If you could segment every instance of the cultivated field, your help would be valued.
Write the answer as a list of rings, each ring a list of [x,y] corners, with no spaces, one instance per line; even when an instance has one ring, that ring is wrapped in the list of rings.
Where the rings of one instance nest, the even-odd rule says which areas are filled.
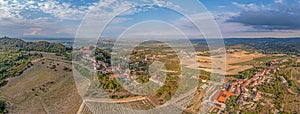
[[[252,65],[248,64],[249,65],[241,65],[237,63],[240,63],[247,62],[252,60],[266,56],[266,55],[258,53],[249,53],[245,51],[241,51],[239,52],[227,53],[226,56],[226,75],[232,75],[237,74],[241,71],[252,68]],[[220,55],[218,56],[198,56],[198,61],[201,63],[194,63],[192,62],[196,60],[186,60],[181,62],[182,64],[190,68],[199,69],[210,72],[212,72],[212,63],[211,65],[212,60],[216,61],[217,64],[219,62],[218,59],[220,56],[224,56],[225,55]],[[216,67],[217,69],[220,68],[216,65],[215,69]]]
[[[135,110],[139,111],[152,109],[152,108],[156,107],[147,99],[143,98],[138,98],[136,99],[131,99],[133,100],[128,99],[120,100],[108,101],[110,100],[105,101],[93,100],[85,101],[82,105],[78,113],[83,114],[99,113],[103,114],[115,112],[113,113],[133,113],[137,112]]]
[[[180,112],[182,112],[184,114],[188,112],[183,111],[179,108],[176,106],[170,105],[153,109],[154,107],[148,99],[141,99],[143,100],[138,100],[130,102],[117,103],[99,102],[84,102],[86,103],[82,105],[80,112],[77,113],[80,114],[91,114],[95,113],[104,114],[177,114]],[[150,107],[150,111],[149,109]]]
[[[44,59],[40,60],[33,61],[33,66],[25,71],[22,75],[14,78],[9,79],[9,83],[5,86],[0,89],[0,96],[6,99],[10,103],[9,110],[10,113],[26,113],[30,114],[37,113],[41,114],[46,113],[76,113],[81,103],[80,97],[78,93],[73,79],[72,72],[70,69],[66,70],[66,68],[71,68],[70,63],[60,62],[51,60]],[[53,57],[54,55],[50,56],[45,57]]]

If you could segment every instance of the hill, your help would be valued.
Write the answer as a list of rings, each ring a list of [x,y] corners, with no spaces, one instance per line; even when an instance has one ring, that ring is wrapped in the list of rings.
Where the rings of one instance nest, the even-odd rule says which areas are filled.
[[[4,37],[5,38],[0,38],[0,87],[6,84],[7,82],[5,79],[8,77],[12,77],[20,75],[25,70],[30,67],[31,63],[31,60],[42,57],[43,55],[33,51],[38,51],[56,53],[56,55],[61,55],[68,56],[69,51],[71,51],[71,48],[65,47],[65,46],[61,44],[51,43],[43,41],[37,42],[26,42],[20,39]]]
[[[52,43],[44,41],[32,42],[26,42],[23,40],[17,38],[13,38],[3,37],[5,38],[0,38],[0,51],[18,50],[19,51],[38,51],[47,52],[56,53],[58,55],[65,55],[67,52],[72,50],[72,48],[70,48],[58,43]]]
[[[71,63],[66,61],[58,61],[51,59],[45,59],[48,58],[55,57],[55,59],[60,58],[52,54],[44,54],[46,58],[42,59],[37,59],[32,62],[32,66],[19,76],[17,77],[9,78],[9,83],[0,89],[0,97],[5,99],[9,104],[7,108],[9,113],[37,113],[41,114],[52,113],[76,113],[81,103],[81,99],[77,91],[75,83],[73,77],[71,67]]]

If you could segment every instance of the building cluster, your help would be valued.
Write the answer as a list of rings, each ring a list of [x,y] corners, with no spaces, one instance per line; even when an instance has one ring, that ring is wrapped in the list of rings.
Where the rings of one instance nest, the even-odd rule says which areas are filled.
[[[239,52],[242,50],[238,49],[229,49],[225,51],[227,52],[225,53],[230,53]]]
[[[128,69],[125,70],[124,73],[117,74],[111,73],[114,70],[120,71],[122,69],[119,67],[115,67],[114,69],[107,63],[102,61],[96,60],[94,56],[92,55],[94,55],[93,48],[90,46],[84,46],[80,51],[82,54],[81,61],[87,62],[88,63],[92,63],[92,66],[95,71],[101,71],[103,73],[108,74],[108,77],[112,79],[115,78],[119,78],[126,77],[130,75],[130,70]]]
[[[80,49],[80,52],[84,54],[84,57],[90,57],[93,53],[93,52],[92,48],[93,50],[92,46],[86,45],[88,46],[84,46],[84,47]]]
[[[265,76],[269,74],[271,70],[269,69],[259,69],[254,76],[251,77],[253,78],[243,79],[239,79],[232,82],[224,89],[217,92],[218,93],[214,95],[214,102],[216,106],[224,109],[228,100],[231,96],[237,96],[237,98],[236,102],[242,103],[246,101],[246,99],[250,98],[251,99],[254,101],[258,101],[261,97],[261,95],[260,91],[258,91],[256,86],[261,84],[264,82],[270,81],[270,77]]]
[[[85,46],[82,48],[81,48],[79,52],[83,53],[82,54],[81,61],[84,61],[88,63],[92,63],[94,68],[92,69],[97,70],[101,65],[105,67],[105,68],[108,67],[108,64],[101,61],[96,61],[95,57],[93,57],[93,56],[95,52],[93,52],[93,47],[88,45],[86,46]]]
[[[79,52],[82,54],[81,61],[83,61],[87,63],[91,63],[93,65],[91,65],[95,71],[101,71],[104,73],[108,74],[108,77],[111,79],[118,78],[122,78],[127,77],[131,75],[131,70],[128,68],[124,70],[119,66],[114,67],[114,68],[107,63],[102,61],[96,60],[94,56],[93,47],[88,45],[81,48]],[[135,79],[137,78],[137,74],[141,75],[145,75],[148,73],[142,70],[137,70],[142,68],[139,67],[146,67],[142,65],[145,65],[147,61],[153,59],[157,60],[158,59],[158,55],[156,55],[146,54],[144,58],[143,58],[139,56],[135,57],[136,62],[130,63],[130,66],[134,67],[132,69],[136,71],[135,74],[132,75],[132,78]],[[137,50],[137,52],[143,52],[146,50]],[[118,73],[109,73],[112,72],[115,71],[120,72]],[[125,59],[130,57],[124,57]]]

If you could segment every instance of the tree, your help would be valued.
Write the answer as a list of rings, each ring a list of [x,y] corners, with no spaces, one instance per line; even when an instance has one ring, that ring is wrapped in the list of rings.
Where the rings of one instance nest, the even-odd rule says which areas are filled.
[[[236,102],[237,96],[230,96],[227,102],[226,103],[227,112],[228,111],[232,110],[230,109],[235,109],[237,105]]]
[[[0,112],[1,114],[5,114],[8,113],[7,108],[6,110],[7,104],[7,103],[4,99],[0,99]]]
[[[65,71],[70,71],[71,72],[73,70],[67,67],[65,65],[63,69]]]
[[[56,65],[53,65],[49,68],[51,69],[55,69],[56,67]]]
[[[166,101],[167,99],[167,101],[171,99],[172,95],[171,97],[171,93],[167,93],[165,97],[164,97]]]

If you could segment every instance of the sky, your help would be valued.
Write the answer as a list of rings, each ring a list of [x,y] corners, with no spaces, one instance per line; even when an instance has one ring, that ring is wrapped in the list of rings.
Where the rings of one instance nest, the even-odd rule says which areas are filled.
[[[93,38],[97,37],[116,38],[121,36],[132,37],[165,37],[172,38],[185,36],[190,38],[213,37],[219,37],[218,30],[224,38],[256,38],[273,37],[277,38],[300,37],[300,0],[186,0],[183,2],[179,0],[99,0],[14,0],[0,0],[0,37],[4,36],[24,38],[69,38],[80,37]]]

